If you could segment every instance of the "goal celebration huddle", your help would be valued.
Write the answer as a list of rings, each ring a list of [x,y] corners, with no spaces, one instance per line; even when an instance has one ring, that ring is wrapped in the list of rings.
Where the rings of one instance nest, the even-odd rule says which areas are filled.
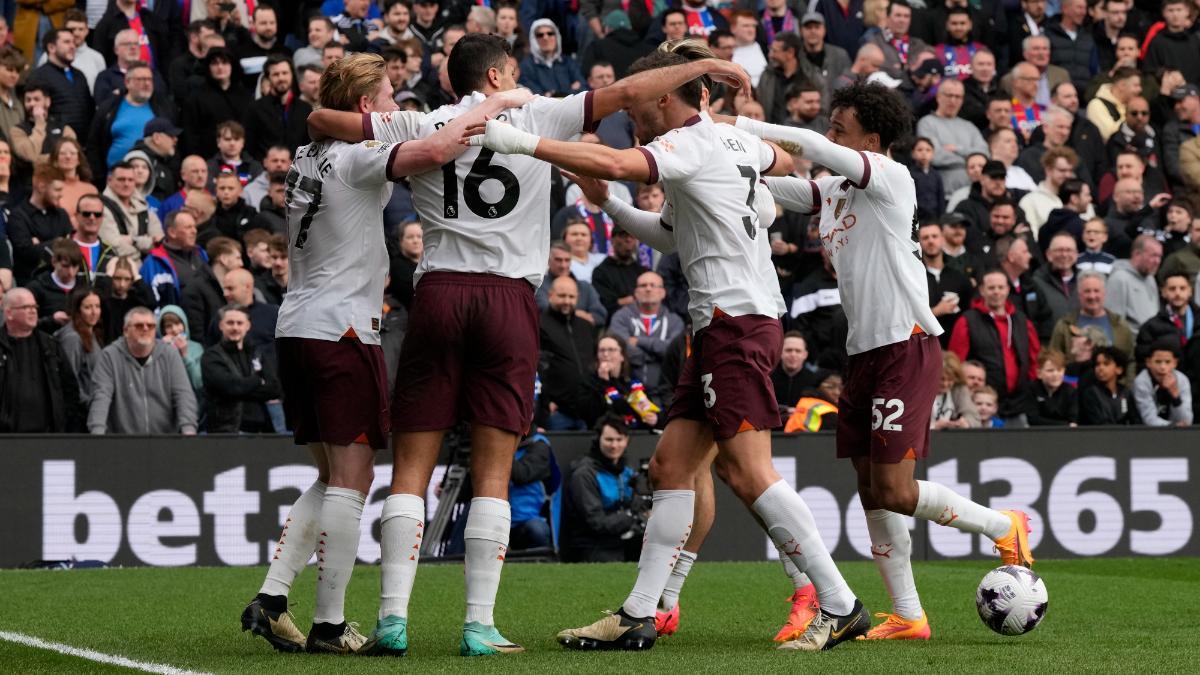
[[[493,618],[512,522],[508,493],[514,454],[533,421],[540,334],[534,291],[541,286],[551,245],[550,190],[553,164],[624,231],[660,253],[676,253],[687,285],[692,337],[649,469],[653,501],[632,586],[594,624],[586,612],[556,635],[562,647],[578,650],[645,650],[680,628],[680,593],[715,517],[712,477],[714,469],[775,544],[794,589],[791,615],[775,639],[782,650],[822,651],[853,640],[926,640],[936,636],[913,579],[908,516],[992,539],[1003,565],[980,586],[980,613],[997,632],[1032,630],[1045,611],[1045,587],[1034,573],[1027,515],[983,506],[938,483],[914,479],[916,462],[929,457],[932,408],[942,377],[941,327],[931,308],[917,236],[917,193],[909,170],[889,157],[889,148],[912,131],[909,106],[896,92],[880,84],[855,83],[833,93],[828,133],[708,113],[715,87],[750,89],[743,67],[714,57],[704,41],[672,40],[632,63],[626,77],[608,86],[559,98],[536,97],[516,84],[506,39],[468,33],[450,51],[446,75],[459,100],[428,113],[398,111],[382,57],[356,53],[333,62],[320,77],[319,108],[307,120],[314,143],[299,148],[285,183],[290,280],[276,329],[279,370],[296,443],[310,448],[319,476],[291,508],[264,582],[241,616],[241,625],[280,651],[402,656],[409,651],[409,611],[427,512],[424,498],[447,430],[469,423],[471,495],[464,531],[466,608],[459,644],[463,656],[506,655],[524,650]],[[875,564],[893,605],[873,619],[825,546],[809,506],[772,466],[772,430],[782,425],[771,376],[780,360],[784,306],[767,233],[777,206],[817,218],[820,244],[834,273],[847,321],[845,385],[838,402],[837,454],[856,478]],[[390,394],[380,343],[380,304],[387,272],[382,210],[399,180],[407,181],[424,227],[425,252],[415,272],[411,314]],[[380,515],[381,587],[377,624],[364,636],[343,613],[377,452],[390,446],[393,458],[390,491]],[[294,581],[315,554],[317,583],[313,624],[305,633],[287,611]],[[577,140],[619,110],[628,115],[640,144],[626,150]],[[660,185],[666,200],[660,213],[640,210],[611,194],[618,181]],[[1042,599],[1022,616],[1004,609],[1006,584],[1033,590]],[[794,156],[827,167],[832,175],[812,180],[795,177]]]

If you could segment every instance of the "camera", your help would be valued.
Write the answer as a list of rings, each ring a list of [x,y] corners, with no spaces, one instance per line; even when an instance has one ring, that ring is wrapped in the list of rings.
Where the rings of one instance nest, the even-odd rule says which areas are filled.
[[[218,4],[218,9],[224,12],[233,12],[236,8],[236,2],[222,2]]]

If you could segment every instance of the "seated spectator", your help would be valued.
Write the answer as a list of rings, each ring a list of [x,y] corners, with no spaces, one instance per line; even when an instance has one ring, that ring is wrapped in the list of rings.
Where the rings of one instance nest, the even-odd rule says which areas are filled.
[[[76,137],[89,132],[95,106],[87,80],[82,71],[71,65],[76,51],[72,34],[64,29],[51,29],[43,36],[43,44],[48,60],[29,74],[25,84],[26,122],[17,126],[29,136],[29,128],[39,126],[38,118],[44,118],[47,136],[53,135],[52,129],[59,129],[65,136],[68,128],[72,130],[71,135]],[[29,102],[33,91],[40,92],[39,104],[31,112]],[[13,132],[14,152],[22,154],[20,138]],[[43,153],[49,150],[47,146],[38,152]],[[25,161],[34,162],[34,158],[27,157]],[[40,112],[36,112],[39,107],[45,108]]]
[[[549,296],[554,280],[562,276],[575,277],[572,271],[572,256],[569,248],[564,242],[552,242],[550,249],[548,271],[535,295],[536,300],[540,310],[545,311],[549,304]],[[601,302],[599,295],[590,283],[576,279],[578,294],[578,300],[575,312],[578,317],[597,327],[602,327],[608,324],[608,311]]]
[[[1036,361],[1041,345],[1033,325],[1009,299],[1008,276],[1002,270],[994,270],[984,274],[979,290],[980,294],[955,325],[948,348],[962,360],[974,359],[985,366],[987,384],[1001,394],[999,404],[999,414],[1007,426],[1027,427],[1026,415],[1030,406],[1030,383],[1036,376]]]
[[[1038,380],[1031,386],[1035,403],[1029,413],[1029,426],[1077,426],[1078,418],[1078,393],[1074,386],[1064,385],[1064,378],[1066,371],[1066,357],[1062,352],[1048,348],[1040,353],[1038,359]]]
[[[785,102],[788,118],[784,121],[784,125],[807,129],[823,135],[828,131],[830,124],[828,115],[823,112],[822,92],[816,85],[809,83],[802,83],[792,87],[787,91]]]
[[[549,96],[563,96],[580,91],[584,88],[583,78],[573,57],[564,53],[560,31],[552,20],[543,18],[533,22],[529,29],[534,41],[529,53],[520,63],[521,78],[519,83],[537,94]]]
[[[639,367],[631,361],[627,347],[616,337],[609,333],[597,341],[595,359],[596,367],[594,372],[587,374],[580,380],[577,392],[578,399],[575,405],[586,428],[591,426],[605,414],[619,414],[632,428],[654,428],[659,426],[661,408],[640,383],[641,373]],[[661,416],[665,423],[665,411]]]
[[[1159,291],[1155,276],[1162,261],[1162,245],[1152,235],[1144,234],[1137,237],[1133,242],[1131,259],[1116,261],[1105,285],[1106,297],[1105,308],[1124,317],[1131,331],[1136,333],[1146,321],[1159,312]]]
[[[1035,179],[1042,179],[1037,188],[1020,199],[1019,205],[1027,219],[1030,226],[1035,234],[1046,221],[1051,211],[1063,205],[1059,195],[1061,187],[1072,175],[1079,163],[1078,155],[1071,148],[1059,145],[1039,153],[1036,172],[1025,162],[1017,162]],[[1022,158],[1026,158],[1026,153],[1022,152]]]
[[[1141,187],[1141,195],[1143,204],[1147,194],[1156,196],[1150,200],[1161,206],[1164,198],[1157,195],[1167,194],[1167,185],[1161,171],[1157,168],[1148,164],[1146,159],[1137,149],[1122,149],[1116,153],[1113,170],[1105,173],[1100,178],[1094,200],[1098,214],[1107,215],[1112,208],[1115,196],[1114,192],[1117,182],[1125,180],[1129,180]],[[1130,202],[1130,195],[1125,195],[1125,200]],[[1131,213],[1133,208],[1127,208]]]
[[[131,259],[126,257],[112,257],[105,268],[104,275],[97,278],[99,290],[101,294],[102,310],[102,320],[104,324],[104,332],[110,341],[123,332],[123,317],[131,308],[154,306],[154,294],[145,280],[141,278]]]
[[[135,173],[131,163],[120,161],[110,167],[106,187],[102,195],[105,213],[99,235],[102,241],[115,249],[118,255],[140,259],[145,257],[149,252],[164,236],[163,228],[157,214],[150,209],[146,200],[137,193]]]
[[[32,293],[23,288],[13,288],[3,295],[4,322],[0,329],[0,433],[54,433],[77,432],[81,430],[84,411],[81,405],[76,377],[58,342],[46,332],[36,330],[38,307]]]
[[[982,363],[976,360],[968,360],[962,362],[962,370],[964,383],[970,392],[976,391],[983,387],[986,383],[986,371]]]
[[[795,412],[797,401],[815,391],[826,373],[807,361],[809,354],[806,340],[801,332],[793,330],[785,333],[782,344],[780,363],[771,374],[771,378],[781,416],[785,419]]]
[[[1028,309],[1038,331],[1039,339],[1045,341],[1049,339],[1056,323],[1069,312],[1078,308],[1077,271],[1075,264],[1077,257],[1076,238],[1068,232],[1059,232],[1051,238],[1047,252],[1048,264],[1042,266],[1031,275],[1032,284],[1036,290],[1036,302],[1027,302]]]
[[[592,250],[593,244],[593,234],[586,222],[579,218],[573,217],[568,219],[563,229],[562,237],[563,241],[570,249],[572,258],[570,269],[571,275],[578,281],[591,283],[593,273],[597,266],[606,259],[605,254]]]
[[[169,90],[176,95],[179,103],[186,104],[184,93],[190,87],[194,87],[203,82],[207,69],[203,63],[211,46],[218,41],[223,45],[224,39],[216,35],[214,24],[207,20],[192,20],[189,15],[183,19],[188,22],[185,29],[187,44],[180,54],[172,59],[166,68]]]
[[[68,305],[68,296],[77,286],[82,287],[87,285],[86,276],[81,274],[82,256],[78,247],[67,238],[55,239],[51,246],[51,267],[40,272],[31,280],[27,287],[33,294],[38,305],[38,328],[52,334],[69,322]]]
[[[1150,427],[1190,426],[1193,420],[1192,397],[1189,378],[1177,369],[1180,358],[1180,347],[1173,339],[1167,338],[1151,345],[1146,351],[1145,368],[1134,380],[1133,395],[1141,422]]]
[[[200,193],[207,193],[208,171],[207,165],[201,156],[191,155],[184,158],[181,164],[180,177],[183,183],[181,189],[163,200],[159,212],[160,219],[164,221],[169,214],[183,207],[186,203],[189,192]]]
[[[106,344],[101,316],[101,298],[91,287],[81,286],[72,290],[68,298],[68,322],[54,334],[76,379],[81,403],[86,405],[90,402],[92,389],[92,374],[96,368],[101,351]]]
[[[308,43],[294,52],[293,59],[294,63],[297,68],[307,65],[321,64],[323,48],[335,40],[337,34],[336,28],[329,17],[317,13],[310,16],[305,27],[305,35]],[[440,23],[438,33],[440,33]],[[431,45],[433,40],[429,40]]]
[[[62,189],[62,173],[43,162],[36,167],[32,181],[32,190],[28,199],[18,204],[7,218],[7,237],[12,246],[13,274],[16,285],[27,285],[43,261],[48,260],[49,246],[53,240],[69,235],[72,230],[68,215],[59,205]]]
[[[613,9],[602,17],[603,37],[590,43],[580,55],[582,71],[587,73],[589,87],[596,88],[592,81],[596,73],[597,66],[604,65],[609,69],[614,79],[624,77],[630,66],[639,58],[653,51],[654,47],[646,42],[641,34],[633,28],[628,14],[620,9]],[[752,78],[757,78],[756,74],[751,73]]]
[[[634,302],[633,294],[642,273],[648,271],[640,262],[638,254],[639,246],[637,239],[630,233],[614,225],[610,242],[612,253],[596,266],[592,274],[592,282],[610,316],[614,315],[617,310]]]
[[[206,252],[196,244],[196,218],[190,210],[184,209],[169,214],[162,243],[150,250],[140,270],[140,275],[153,290],[156,306],[161,308],[169,304],[180,304],[185,290],[203,276],[203,270],[209,266]]]
[[[154,72],[145,61],[135,61],[124,74],[125,92],[98,105],[89,136],[89,161],[98,176],[103,178],[108,170],[123,158],[145,134],[145,126],[157,117],[167,117],[173,113],[173,107],[162,94],[155,96]]]
[[[1120,382],[1124,377],[1129,357],[1118,348],[1110,346],[1094,348],[1093,367],[1094,383],[1080,388],[1080,425],[1134,425],[1140,423],[1131,390]]]
[[[958,116],[963,102],[963,85],[958,79],[948,78],[937,88],[937,107],[935,112],[920,119],[916,129],[919,136],[931,139],[935,151],[932,164],[940,173],[946,194],[951,193],[969,184],[965,170],[966,158],[973,153],[986,153],[987,146],[979,131],[974,125]]]
[[[634,559],[632,542],[636,542],[641,534],[636,528],[639,522],[632,512],[634,494],[632,484],[635,471],[626,465],[625,454],[629,439],[629,431],[620,416],[610,415],[598,421],[590,453],[572,464],[565,488],[561,554],[565,562],[620,562]]]
[[[943,227],[936,222],[922,224],[918,230],[918,235],[922,261],[925,265],[929,296],[929,300],[933,313],[945,331],[944,338],[948,340],[951,329],[963,310],[969,307],[974,294],[974,288],[969,278],[962,272],[946,264],[946,257],[944,253]]]
[[[992,160],[1000,162],[1006,170],[1004,175],[1006,187],[1023,194],[1036,188],[1036,183],[1026,170],[1015,164],[1019,156],[1020,146],[1016,133],[1009,127],[1004,127],[991,131],[987,138],[988,144],[988,152]]]
[[[511,512],[511,529],[509,550],[525,550],[552,547],[553,542],[550,524],[543,515],[547,499],[546,484],[552,477],[553,454],[549,439],[540,433],[533,433],[526,436],[517,447],[510,476],[509,497]],[[396,6],[404,6],[402,2],[396,2]]]
[[[935,153],[933,143],[929,138],[920,137],[915,140],[911,153],[913,164],[908,168],[916,188],[917,198],[917,217],[922,221],[931,221],[940,217],[945,208],[945,190],[941,173],[932,169],[932,161]]]
[[[996,416],[998,409],[998,395],[994,389],[986,385],[971,395],[972,405],[976,408],[979,419],[979,425],[983,428],[1002,428],[1006,426],[1004,420]]]
[[[259,213],[252,218],[247,230],[260,229],[275,234],[283,234],[287,233],[286,216],[286,172],[271,172],[268,176],[268,193],[255,207]],[[247,195],[243,190],[242,200],[250,207]]]
[[[1105,305],[1106,294],[1104,277],[1094,273],[1081,273],[1077,281],[1077,289],[1079,300],[1079,308],[1066,313],[1055,325],[1049,343],[1050,348],[1066,353],[1070,349],[1069,340],[1078,328],[1096,327],[1103,333],[1109,345],[1113,345],[1130,359],[1134,348],[1134,337],[1129,325],[1121,315],[1106,310]],[[1126,385],[1133,380],[1133,362],[1121,363],[1123,373],[1127,373]]]
[[[243,187],[249,183],[263,171],[262,165],[245,151],[245,131],[242,125],[235,121],[224,121],[217,125],[216,130],[217,152],[206,162],[209,181],[208,189],[215,191],[215,180],[220,174],[229,173],[236,175]]]
[[[215,236],[224,236],[241,242],[259,214],[242,199],[243,187],[237,176],[231,173],[224,173],[216,176],[214,191],[217,204],[216,212],[198,233],[196,242],[201,246],[206,246]]]
[[[577,406],[577,392],[580,382],[595,369],[595,330],[592,324],[574,314],[578,296],[578,287],[572,276],[564,275],[555,279],[551,287],[548,308],[541,313],[540,324],[541,361],[539,371],[542,388],[539,404],[541,408],[539,419],[545,420],[543,425],[548,431],[587,429],[582,420],[583,412]]]
[[[146,202],[151,213],[157,214],[161,207],[161,201],[152,194],[153,167],[149,158],[143,150],[137,149],[127,153],[124,161],[128,162],[134,170],[134,176],[135,194]]]
[[[1088,104],[1086,110],[1087,118],[1096,126],[1105,142],[1114,135],[1125,121],[1127,112],[1127,106],[1133,98],[1141,95],[1141,76],[1135,67],[1120,67],[1113,72],[1111,82],[1101,85],[1095,96]]]
[[[1102,218],[1097,217],[1091,219],[1084,223],[1082,236],[1084,249],[1079,255],[1076,266],[1079,271],[1092,271],[1107,277],[1112,273],[1114,266],[1117,261],[1116,257],[1103,250],[1108,238],[1108,227]]]
[[[1194,280],[1200,272],[1200,218],[1196,218],[1191,222],[1188,246],[1179,249],[1164,259],[1158,273],[1160,280],[1173,273],[1181,272]]]
[[[189,381],[197,398],[198,402],[202,401],[204,390],[202,364],[201,360],[205,350],[199,342],[191,339],[190,323],[184,311],[176,305],[168,305],[159,311],[158,328],[158,336],[167,344],[177,349],[186,369]]]
[[[414,273],[423,255],[423,229],[420,222],[415,220],[399,224],[400,240],[399,245],[390,256],[389,272],[390,276],[389,294],[406,308],[410,308],[414,291],[413,282]],[[538,296],[539,309],[546,309]],[[263,272],[257,271],[260,278]],[[551,258],[555,255],[552,249]]]
[[[639,378],[645,387],[647,394],[657,402],[668,388],[673,390],[675,383],[662,380],[662,366],[667,347],[684,328],[685,320],[667,309],[663,303],[666,295],[663,280],[657,273],[646,271],[638,277],[634,293],[635,302],[620,308],[610,319],[610,332],[623,342],[630,359],[639,372]]]
[[[972,184],[963,200],[956,204],[952,210],[963,217],[973,228],[972,232],[976,234],[988,230],[990,209],[996,202],[1011,202],[1015,209],[1018,202],[1025,194],[1011,189],[1007,185],[1007,177],[1008,170],[1001,161],[989,160],[983,164],[977,183]],[[1024,214],[1017,218],[1024,221]]]
[[[1137,359],[1143,361],[1148,355],[1149,346],[1167,339],[1175,340],[1181,347],[1182,357],[1180,368],[1188,377],[1190,381],[1200,381],[1200,308],[1194,302],[1193,279],[1182,273],[1172,273],[1163,279],[1161,287],[1163,309],[1144,323],[1137,335]]]
[[[986,267],[984,257],[980,252],[968,249],[966,245],[967,235],[967,223],[962,217],[955,213],[945,214],[942,219],[943,255],[944,267],[948,269],[954,269],[966,277],[974,288],[979,276]]]
[[[273,359],[265,357],[260,349],[245,342],[251,325],[247,312],[240,307],[228,305],[218,311],[218,325],[222,337],[220,342],[206,350],[202,358],[203,379],[207,402],[207,428],[210,433],[271,433],[275,431],[266,402],[281,396],[281,386],[274,370]]]
[[[941,381],[939,391],[934,400],[931,421],[931,429],[938,430],[960,428],[976,428],[980,426],[980,414],[972,400],[972,392],[967,388],[963,375],[961,362],[955,352],[947,351],[943,353],[943,364]],[[993,414],[995,402],[993,401]]]
[[[985,48],[977,51],[971,55],[964,81],[964,102],[961,116],[983,131],[988,128],[987,110],[990,100],[1000,95],[1000,79],[997,72],[996,54]]]

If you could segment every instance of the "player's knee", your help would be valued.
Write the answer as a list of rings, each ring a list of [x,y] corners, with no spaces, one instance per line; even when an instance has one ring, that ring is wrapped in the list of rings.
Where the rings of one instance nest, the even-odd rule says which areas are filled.
[[[693,470],[682,462],[656,453],[649,463],[649,475],[652,486],[656,489],[679,489],[683,487],[691,487],[692,483],[691,479]]]
[[[917,493],[915,489],[907,489],[902,485],[872,484],[870,491],[872,500],[877,508],[908,515],[912,514],[915,509],[917,501]]]

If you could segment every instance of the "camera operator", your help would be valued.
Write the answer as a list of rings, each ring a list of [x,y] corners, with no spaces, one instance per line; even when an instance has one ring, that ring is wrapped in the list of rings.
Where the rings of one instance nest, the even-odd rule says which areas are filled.
[[[551,527],[541,513],[546,500],[545,482],[551,478],[552,450],[548,439],[540,433],[534,433],[525,437],[518,447],[514,458],[509,489],[509,500],[511,507],[511,521],[510,550],[525,550],[552,546]]]
[[[609,414],[600,418],[596,425],[596,435],[589,454],[573,463],[564,501],[562,560],[569,562],[614,562],[635,560],[637,556],[632,545],[639,544],[645,516],[634,513],[633,469],[626,465],[625,453],[629,440],[629,430],[621,417]]]

